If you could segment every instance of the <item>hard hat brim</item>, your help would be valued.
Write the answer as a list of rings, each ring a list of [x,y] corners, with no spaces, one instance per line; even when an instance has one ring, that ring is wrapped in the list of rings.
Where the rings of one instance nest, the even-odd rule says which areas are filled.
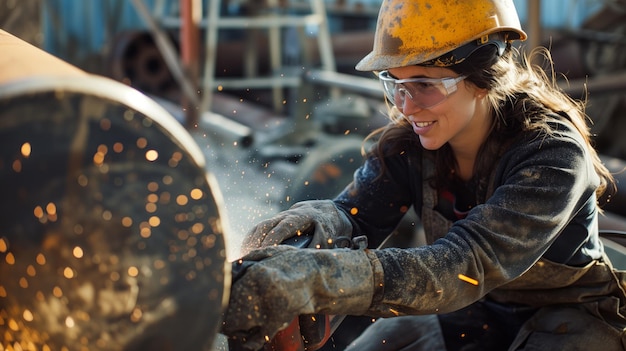
[[[468,50],[460,50],[463,54],[454,52],[469,45],[477,40],[471,40],[457,48],[450,50],[443,48],[440,50],[426,50],[421,54],[417,53],[409,56],[404,54],[392,55],[382,55],[373,50],[357,63],[355,69],[359,71],[380,71],[395,68],[414,65],[421,65],[441,67],[448,67],[460,62],[473,53],[479,45],[473,45],[474,47]],[[499,31],[495,33],[491,32],[481,33],[478,38],[490,37],[496,40],[485,41],[483,45],[497,43],[498,39],[502,44],[516,40],[523,41],[527,39],[527,34],[522,30],[512,27],[510,28],[499,28]],[[442,59],[447,56],[455,56],[457,59]]]

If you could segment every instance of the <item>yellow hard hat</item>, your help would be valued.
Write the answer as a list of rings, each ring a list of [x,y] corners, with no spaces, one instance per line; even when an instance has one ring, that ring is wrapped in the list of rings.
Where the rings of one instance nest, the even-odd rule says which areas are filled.
[[[515,40],[524,40],[528,37],[521,27],[520,22],[512,0],[384,0],[381,6],[377,23],[373,50],[357,64],[356,69],[362,71],[375,71],[418,64],[445,67],[461,62],[477,48],[486,44],[497,45],[502,52],[507,42]]]

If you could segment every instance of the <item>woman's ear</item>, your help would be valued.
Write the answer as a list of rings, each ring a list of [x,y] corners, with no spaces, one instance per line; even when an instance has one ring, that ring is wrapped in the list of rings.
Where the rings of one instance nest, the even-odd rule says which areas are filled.
[[[476,88],[474,96],[479,99],[483,99],[486,95],[487,97],[488,90],[483,88]]]

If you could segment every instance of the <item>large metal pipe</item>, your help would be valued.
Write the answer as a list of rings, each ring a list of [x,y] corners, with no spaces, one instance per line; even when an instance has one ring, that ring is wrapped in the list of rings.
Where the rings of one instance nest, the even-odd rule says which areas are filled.
[[[231,266],[226,263],[224,205],[215,180],[207,171],[203,153],[188,132],[162,106],[138,91],[114,80],[86,73],[0,30],[0,202],[0,314],[8,326],[0,335],[0,349],[5,350],[24,345],[34,349],[145,350],[163,349],[206,350],[215,338],[222,310],[228,298]]]
[[[20,39],[5,31],[0,30],[0,71],[0,84],[5,84],[14,81],[28,78],[46,76],[54,76],[58,77],[62,76],[83,77],[87,75],[87,73],[72,65]]]

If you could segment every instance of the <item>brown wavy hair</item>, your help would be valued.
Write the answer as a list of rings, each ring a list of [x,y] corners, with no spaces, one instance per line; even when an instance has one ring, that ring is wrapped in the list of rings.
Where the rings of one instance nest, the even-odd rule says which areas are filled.
[[[461,75],[466,75],[465,84],[471,83],[477,87],[488,91],[487,98],[494,117],[490,133],[480,149],[474,168],[475,179],[479,179],[477,194],[479,201],[483,201],[489,175],[502,154],[513,141],[529,132],[552,133],[546,118],[549,113],[569,120],[581,135],[591,155],[595,170],[602,180],[596,192],[597,199],[606,193],[610,196],[615,193],[616,189],[614,178],[601,161],[593,146],[587,115],[585,113],[585,101],[573,99],[558,87],[550,53],[546,48],[538,48],[525,55],[521,55],[519,50],[509,45],[502,55],[498,55],[494,46],[485,46],[477,50],[464,61],[448,68]],[[372,132],[366,139],[378,141],[368,153],[384,161],[384,156],[402,152],[406,147],[421,147],[408,122],[396,107],[388,104],[388,115],[390,123]],[[436,175],[432,180],[434,186],[451,189],[455,181],[454,170],[458,167],[450,146],[446,143],[443,147],[429,154],[435,159]],[[383,162],[382,173],[386,169]]]

